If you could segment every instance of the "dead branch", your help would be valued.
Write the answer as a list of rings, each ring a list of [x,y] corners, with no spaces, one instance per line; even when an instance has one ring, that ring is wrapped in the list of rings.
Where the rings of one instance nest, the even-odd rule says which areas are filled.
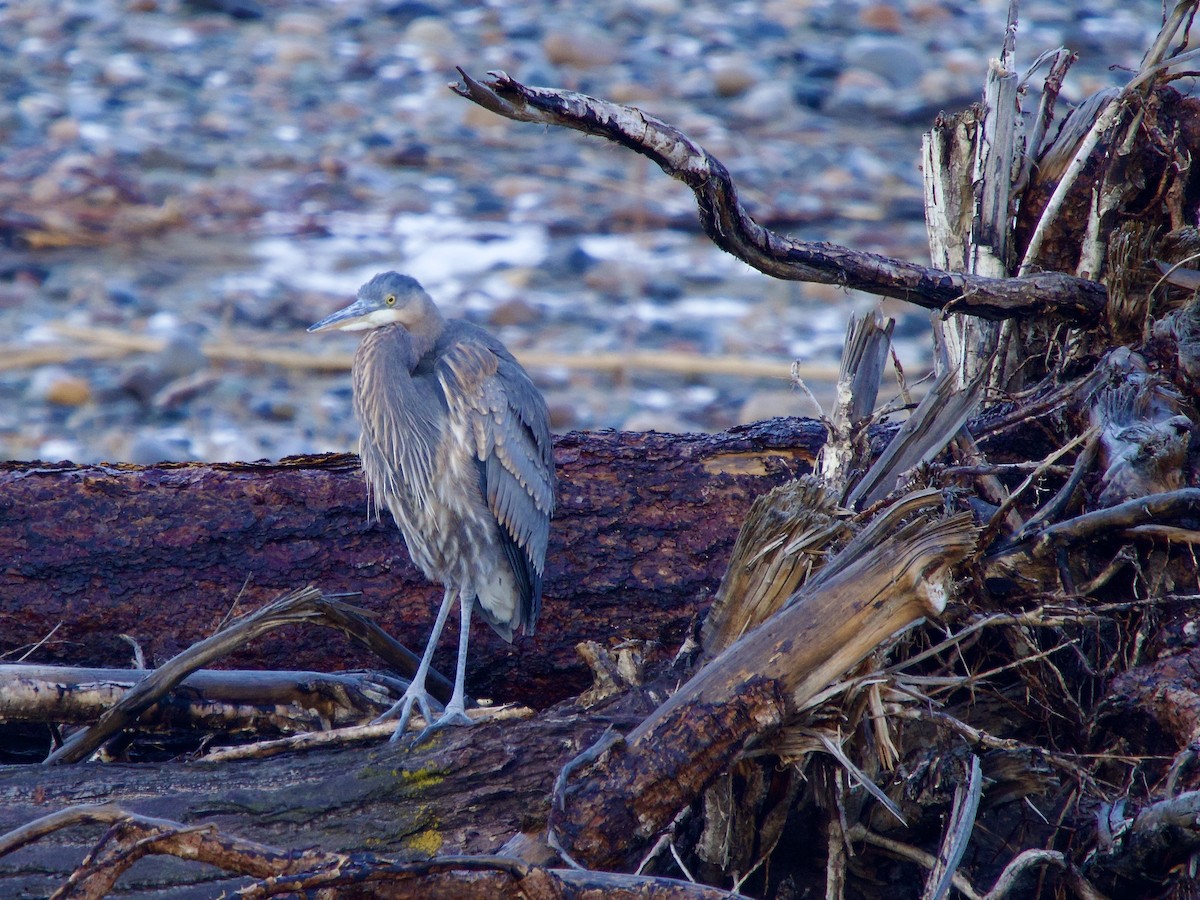
[[[528,865],[513,858],[447,856],[416,863],[373,864],[355,861],[332,870],[277,877],[244,888],[238,895],[250,899],[310,892],[333,893],[352,890],[355,897],[423,900],[430,897],[447,897],[465,900],[487,900],[544,897],[565,900],[587,900],[599,896],[612,900],[735,900],[743,895],[709,886],[666,878],[572,869],[551,869]]]
[[[822,242],[805,242],[776,235],[756,223],[742,207],[729,172],[723,164],[673,126],[638,110],[573,92],[526,86],[502,72],[492,72],[484,83],[458,69],[463,82],[449,85],[456,93],[504,117],[520,121],[566,127],[613,140],[653,160],[665,173],[687,184],[696,195],[703,228],[717,246],[775,278],[833,284],[912,302],[929,309],[951,309],[994,321],[1011,317],[1048,318],[1084,325],[1097,321],[1105,306],[1107,293],[1102,284],[1050,271],[1011,280],[944,271]]]
[[[345,746],[357,743],[379,742],[388,739],[395,731],[394,722],[385,721],[321,731],[308,732],[274,740],[267,740],[209,751],[198,761],[206,763],[219,763],[241,759],[262,759],[282,753],[311,751],[322,747]],[[466,715],[475,723],[529,718],[535,714],[529,707],[504,706],[467,709]],[[428,724],[418,713],[411,718],[412,728],[418,731]]]
[[[119,702],[107,709],[95,724],[78,732],[47,757],[45,763],[77,762],[84,759],[105,742],[137,719],[143,712],[176,687],[189,675],[270,630],[289,624],[318,622],[349,631],[355,636],[372,632],[370,640],[376,644],[387,644],[378,633],[378,627],[364,619],[356,610],[309,587],[291,593],[237,621],[216,634],[199,642],[138,681]],[[441,677],[437,693],[448,697],[446,680]],[[411,666],[415,657],[409,655],[404,661]]]
[[[403,691],[403,681],[366,673],[340,674],[298,671],[200,670],[192,673],[139,716],[138,727],[146,730],[201,729],[223,732],[290,733],[347,725],[377,716]],[[120,700],[149,671],[17,664],[0,666],[0,721],[85,724],[96,720],[105,710]]]
[[[1141,525],[1191,520],[1200,515],[1200,488],[1183,488],[1178,490],[1141,497],[1105,509],[1097,510],[1048,526],[1037,535],[1033,553],[1046,556],[1056,548],[1080,543],[1102,535],[1115,533]]]

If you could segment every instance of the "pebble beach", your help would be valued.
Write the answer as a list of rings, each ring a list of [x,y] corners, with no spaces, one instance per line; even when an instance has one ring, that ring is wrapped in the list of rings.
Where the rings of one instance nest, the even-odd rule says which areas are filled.
[[[691,193],[643,158],[596,138],[504,120],[449,91],[459,66],[476,78],[501,69],[524,83],[571,89],[643,109],[683,130],[727,165],[752,216],[783,233],[927,263],[919,153],[921,136],[940,111],[954,112],[979,99],[989,59],[999,54],[1009,0],[843,0],[526,2],[183,0],[0,1],[0,458],[84,463],[258,460],[355,448],[348,370],[355,335],[306,335],[305,327],[350,300],[359,284],[388,268],[416,276],[446,313],[488,326],[524,361],[551,405],[553,429],[716,430],[774,415],[813,415],[813,402],[788,379],[793,360],[818,402],[828,402],[847,316],[875,308],[877,299],[832,287],[775,281],[716,249],[699,230]],[[1079,53],[1062,95],[1068,103],[1128,80],[1162,21],[1160,0],[1021,3],[1016,55],[1022,67],[1060,45]],[[927,313],[890,300],[899,360],[910,382],[927,372],[931,350]],[[1025,107],[1035,109],[1040,76],[1032,76]]]

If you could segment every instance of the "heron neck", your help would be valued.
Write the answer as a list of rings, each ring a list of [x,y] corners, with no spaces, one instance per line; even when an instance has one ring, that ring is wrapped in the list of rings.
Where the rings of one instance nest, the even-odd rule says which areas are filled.
[[[427,327],[429,323],[422,323],[426,327],[410,328],[396,323],[377,328],[367,333],[360,345],[358,356],[365,361],[373,359],[379,351],[399,355],[399,362],[410,372],[416,368],[420,360],[431,351],[444,328],[444,323],[438,320],[436,331]]]
[[[408,336],[415,354],[414,362],[432,350],[445,328],[445,321],[440,311],[432,303],[428,303],[418,321],[412,325],[396,326]]]

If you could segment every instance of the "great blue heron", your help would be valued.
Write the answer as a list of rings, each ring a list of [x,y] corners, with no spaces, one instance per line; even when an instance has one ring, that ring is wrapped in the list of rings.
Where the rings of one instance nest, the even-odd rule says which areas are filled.
[[[445,319],[421,285],[410,277],[389,271],[375,276],[358,290],[356,301],[308,328],[312,332],[334,329],[366,331],[353,364],[353,403],[361,427],[360,454],[374,513],[386,505],[400,528],[412,558],[429,579],[442,582],[446,591],[418,670],[402,698],[378,720],[400,718],[392,740],[403,734],[416,704],[431,727],[471,723],[465,712],[464,682],[471,613],[474,608],[508,642],[517,628],[532,633],[540,610],[544,564],[555,488],[547,405],[523,368],[494,336],[467,321]],[[461,621],[454,689],[441,717],[434,723],[424,680],[456,593],[460,601]]]

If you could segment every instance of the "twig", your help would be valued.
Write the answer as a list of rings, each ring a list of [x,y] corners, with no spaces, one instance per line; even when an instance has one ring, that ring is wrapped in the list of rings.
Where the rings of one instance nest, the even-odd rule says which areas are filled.
[[[1034,748],[1014,739],[997,738],[964,722],[956,717],[942,711],[914,706],[900,709],[892,714],[898,717],[918,721],[929,721],[946,727],[962,736],[973,746],[986,750],[996,750],[1008,752],[1014,752],[1027,749],[1037,749],[1040,753],[1042,748]]]
[[[1093,427],[1091,435],[1077,459],[1067,480],[1051,500],[1045,504],[1028,520],[1019,537],[1024,537],[1034,532],[1045,522],[1058,519],[1070,504],[1084,477],[1091,467],[1099,450],[1101,430]]]
[[[61,829],[81,824],[110,824],[128,815],[118,804],[109,802],[92,805],[73,806],[50,813],[0,836],[0,858]]]
[[[395,722],[381,722],[300,734],[288,737],[213,750],[198,758],[197,763],[221,763],[242,759],[261,759],[287,752],[304,751],[332,745],[343,745],[389,738],[395,731]],[[528,718],[534,714],[530,708],[505,705],[501,707],[487,707],[468,709],[465,714],[474,722],[478,722]],[[413,715],[412,721],[414,729],[420,729],[426,725],[418,713]]]
[[[1098,426],[1094,426],[1086,432],[1075,437],[1062,447],[1053,452],[1043,460],[1041,465],[1028,475],[1022,482],[1006,499],[992,516],[981,535],[981,546],[988,546],[1003,525],[1007,513],[1015,504],[1018,498],[1043,474],[1062,457],[1082,443],[1087,444],[1097,440],[1100,430]],[[1028,529],[1028,524],[1023,532]]]
[[[18,662],[22,662],[47,643],[64,623],[60,620],[42,637],[34,644],[25,648],[23,654],[18,658]],[[0,654],[0,659],[3,659],[6,654]]]
[[[823,729],[812,729],[812,735],[816,737],[827,752],[834,757],[837,761],[865,790],[903,825],[908,825],[899,808],[874,782],[871,778],[849,759],[837,740],[830,736],[828,732]]]
[[[612,747],[622,745],[625,737],[610,724],[594,742],[590,747],[582,751],[564,765],[556,778],[552,793],[554,805],[559,809],[564,809],[567,783],[571,775],[579,769],[594,762]]]
[[[873,845],[916,863],[929,871],[936,865],[936,858],[931,854],[917,847],[871,832],[863,824],[857,824],[849,830],[849,840],[860,841]],[[951,884],[969,900],[983,900],[983,897],[961,873],[954,872],[951,877]]]
[[[993,886],[983,900],[1002,900],[1016,889],[1019,879],[1029,870],[1038,866],[1050,866],[1064,871],[1069,884],[1081,900],[1103,900],[1103,896],[1088,884],[1074,869],[1068,862],[1063,854],[1058,851],[1031,849],[1023,852],[1013,859],[1004,869]]]
[[[1043,86],[1042,94],[1032,129],[1028,137],[1021,172],[1013,191],[1022,191],[1028,181],[1035,157],[1041,151],[1044,138],[1054,117],[1055,106],[1069,67],[1078,59],[1077,54],[1063,48],[1040,55],[1035,67],[1052,53],[1053,60]],[[1032,76],[1032,68],[1026,79]]]

